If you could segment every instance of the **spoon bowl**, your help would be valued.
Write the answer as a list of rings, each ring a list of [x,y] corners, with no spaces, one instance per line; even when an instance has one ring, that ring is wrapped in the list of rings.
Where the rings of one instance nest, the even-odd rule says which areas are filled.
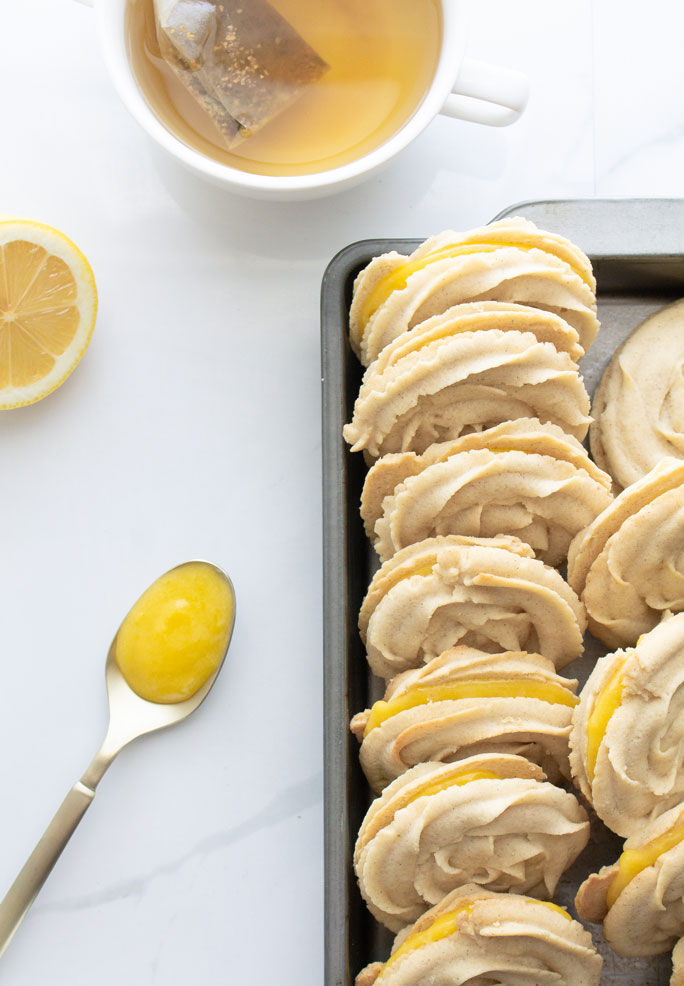
[[[225,649],[218,667],[201,687],[187,699],[181,702],[163,703],[153,702],[141,697],[133,690],[124,677],[116,660],[116,649],[120,626],[110,645],[105,666],[105,674],[109,706],[109,727],[101,748],[86,772],[86,776],[96,760],[102,756],[108,759],[108,764],[131,741],[143,735],[180,722],[200,706],[210,691],[222,667],[230,645],[235,621],[235,594],[232,582],[227,574],[217,566],[202,560],[192,560],[170,569],[165,575],[193,564],[201,564],[209,567],[225,581],[232,603],[232,616],[229,627]]]
[[[141,697],[128,683],[116,660],[117,642],[124,618],[111,643],[105,665],[105,674],[109,705],[109,725],[103,742],[82,777],[71,789],[0,905],[0,957],[4,952],[95,795],[98,783],[119,752],[134,739],[182,721],[200,706],[210,691],[223,665],[231,641],[235,619],[235,593],[231,580],[223,570],[210,563],[198,560],[185,562],[166,573],[160,579],[191,565],[206,566],[225,583],[231,605],[224,650],[217,667],[203,684],[185,700],[176,702],[154,702]]]

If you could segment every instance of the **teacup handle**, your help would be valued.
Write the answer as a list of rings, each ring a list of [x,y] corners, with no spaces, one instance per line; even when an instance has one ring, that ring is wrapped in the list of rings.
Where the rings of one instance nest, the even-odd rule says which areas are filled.
[[[523,73],[470,58],[464,58],[461,69],[451,92],[440,112],[451,117],[492,126],[507,126],[515,122],[523,112],[529,96],[529,80]]]

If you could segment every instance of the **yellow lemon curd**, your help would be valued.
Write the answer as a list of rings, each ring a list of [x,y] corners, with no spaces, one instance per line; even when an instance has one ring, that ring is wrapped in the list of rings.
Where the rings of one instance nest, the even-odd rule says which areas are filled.
[[[424,782],[411,791],[400,790],[392,800],[395,813],[411,804],[420,798],[437,794],[454,786],[463,786],[473,781],[484,779],[502,780],[501,775],[485,769],[470,768],[456,765],[438,780],[429,780]],[[364,845],[369,841],[370,836],[366,835],[364,839]]]
[[[592,711],[587,719],[587,741],[585,761],[586,771],[589,782],[593,783],[598,752],[609,722],[612,716],[621,703],[623,686],[622,671],[626,657],[618,662],[597,694]]]
[[[423,946],[450,936],[458,931],[458,920],[461,915],[472,913],[474,904],[469,902],[449,912],[438,916],[428,928],[422,931],[409,935],[399,948],[397,948],[384,965],[383,972],[399,959]]]
[[[391,572],[384,577],[382,583],[382,588],[383,596],[387,594],[397,585],[401,582],[415,576],[427,577],[433,573],[433,568],[437,561],[437,554],[432,554],[427,556],[427,562],[424,558],[422,564],[416,564],[407,570],[397,569]]]
[[[654,864],[661,855],[673,848],[684,840],[684,823],[680,822],[662,835],[648,843],[640,849],[634,850],[625,850],[619,858],[618,871],[609,886],[606,897],[608,908],[612,907],[619,895],[625,888],[643,869]]]
[[[463,786],[473,781],[484,779],[492,779],[501,780],[501,776],[491,771],[483,770],[462,770],[437,781],[427,782],[413,791],[407,799],[406,804],[409,804],[422,797],[436,794],[453,786]]]
[[[127,683],[141,698],[158,703],[176,703],[186,700],[196,693],[219,667],[228,643],[234,615],[233,596],[223,574],[205,562],[190,562],[165,573],[142,594],[127,615],[118,632],[115,647],[115,659]]]
[[[409,935],[398,949],[397,948],[384,965],[380,975],[399,959],[423,946],[443,939],[459,931],[459,918],[465,914],[472,914],[476,902],[471,901],[437,917],[430,926],[422,931]],[[524,903],[544,906],[557,912],[568,920],[572,921],[572,917],[561,907],[551,902],[525,899]],[[490,898],[478,898],[484,900]]]
[[[480,448],[473,448],[472,451],[488,451],[494,453],[520,452],[526,455],[536,454],[511,445],[507,446],[489,446],[483,443]],[[446,462],[452,455],[459,454],[452,449],[439,457],[438,462]]]
[[[373,704],[364,732],[364,738],[374,729],[388,719],[402,711],[433,702],[474,698],[531,698],[554,704],[561,704],[572,708],[580,701],[570,690],[556,683],[522,679],[486,679],[471,681],[459,681],[447,684],[430,686],[417,686],[388,701],[378,701]]]
[[[536,903],[555,911],[561,915],[567,920],[572,921],[572,916],[562,907],[550,901],[535,901],[529,900],[525,903]]]
[[[426,555],[421,564],[417,564],[405,571],[400,568],[387,575],[384,580],[384,593],[386,594],[399,583],[416,575],[426,577],[432,574],[434,566],[437,561],[437,553]]]
[[[410,276],[414,273],[424,269],[430,264],[437,261],[480,253],[492,252],[502,248],[513,247],[522,250],[542,249],[549,254],[553,251],[548,243],[541,247],[537,244],[526,244],[506,241],[497,238],[496,234],[492,235],[483,234],[480,242],[448,246],[439,249],[425,255],[419,259],[402,264],[380,279],[374,286],[361,306],[359,314],[360,329],[362,334],[372,316],[387,300],[394,291],[404,289]],[[589,283],[586,274],[574,265],[568,265],[585,283]],[[567,258],[559,258],[568,263]]]

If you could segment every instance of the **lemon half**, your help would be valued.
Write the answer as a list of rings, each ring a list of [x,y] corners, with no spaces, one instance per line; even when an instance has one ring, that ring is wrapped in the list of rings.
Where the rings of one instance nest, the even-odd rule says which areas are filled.
[[[46,396],[63,383],[81,359],[90,341],[96,318],[97,294],[93,273],[87,259],[71,240],[58,230],[44,224],[27,220],[0,220],[0,409],[8,409],[30,404]]]

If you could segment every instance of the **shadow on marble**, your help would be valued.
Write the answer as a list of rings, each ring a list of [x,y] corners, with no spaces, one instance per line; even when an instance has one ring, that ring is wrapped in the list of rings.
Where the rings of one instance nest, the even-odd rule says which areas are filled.
[[[439,135],[445,123],[437,120],[433,125],[435,134],[426,133],[383,170],[356,186],[318,199],[289,202],[267,201],[242,197],[212,185],[197,177],[154,147],[150,151],[155,169],[166,190],[183,212],[208,235],[223,245],[227,243],[245,253],[280,260],[307,260],[329,255],[331,239],[341,246],[364,235],[360,230],[373,230],[374,235],[390,235],[395,231],[387,229],[387,213],[396,207],[399,220],[434,195],[435,178],[439,176],[438,187],[448,184],[452,196],[462,189],[464,198],[473,179],[495,181],[501,175],[506,157],[506,145],[500,133],[486,132],[486,128],[471,129],[450,120],[455,132],[453,157],[439,152]]]

